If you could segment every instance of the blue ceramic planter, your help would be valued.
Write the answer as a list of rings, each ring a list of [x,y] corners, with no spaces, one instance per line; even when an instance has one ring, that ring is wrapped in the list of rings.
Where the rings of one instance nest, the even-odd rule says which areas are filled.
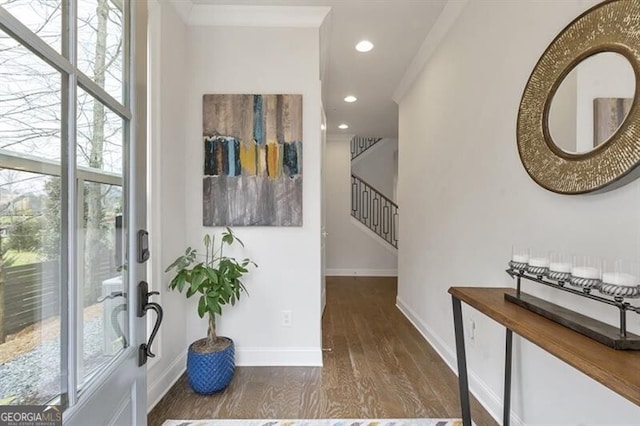
[[[235,348],[232,339],[224,338],[230,341],[230,345],[223,350],[215,352],[205,353],[194,352],[193,347],[197,342],[192,343],[188,348],[187,371],[188,383],[195,392],[201,394],[212,394],[220,391],[226,388],[230,383],[233,377],[235,369]]]

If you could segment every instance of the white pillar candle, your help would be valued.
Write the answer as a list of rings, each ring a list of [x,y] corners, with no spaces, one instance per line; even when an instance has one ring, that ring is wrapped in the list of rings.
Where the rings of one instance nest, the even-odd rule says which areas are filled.
[[[561,262],[551,262],[549,266],[550,271],[565,273],[570,273],[571,271],[572,265],[571,263]]]
[[[529,266],[536,267],[541,267],[545,268],[549,266],[549,259],[545,257],[531,257],[528,262]]]
[[[630,287],[636,286],[638,285],[638,281],[636,276],[631,274],[619,272],[607,272],[602,274],[602,281],[608,284]]]
[[[600,270],[597,268],[584,266],[586,267],[573,267],[571,273],[573,276],[581,278],[590,279],[596,279],[600,278]]]
[[[512,260],[513,262],[522,263],[527,263],[529,260],[529,255],[527,254],[513,254],[512,256]]]

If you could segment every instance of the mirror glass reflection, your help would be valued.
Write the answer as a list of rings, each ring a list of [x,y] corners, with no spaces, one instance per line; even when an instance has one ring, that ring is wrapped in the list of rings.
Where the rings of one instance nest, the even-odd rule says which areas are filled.
[[[571,153],[585,153],[606,142],[616,131],[624,121],[632,105],[635,91],[635,75],[630,62],[621,54],[610,52],[604,52],[588,57],[577,65],[562,81],[551,102],[548,120],[549,132],[554,144],[564,151]]]

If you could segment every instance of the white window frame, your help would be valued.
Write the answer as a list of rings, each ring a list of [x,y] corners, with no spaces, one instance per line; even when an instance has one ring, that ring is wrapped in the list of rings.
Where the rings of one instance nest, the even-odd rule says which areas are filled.
[[[78,297],[81,287],[79,274],[78,219],[81,212],[77,202],[79,194],[78,188],[82,188],[85,181],[121,186],[124,190],[125,209],[129,209],[127,187],[126,183],[130,181],[129,150],[131,141],[133,90],[130,86],[132,70],[131,28],[132,0],[111,0],[115,5],[123,10],[123,102],[118,101],[78,68],[77,53],[77,3],[83,0],[62,0],[62,52],[59,53],[0,5],[0,29],[55,69],[61,74],[61,163],[37,157],[0,150],[0,167],[22,171],[61,177],[61,183],[61,286],[61,392],[56,402],[66,408],[76,406],[82,385],[82,378],[77,374],[82,355],[78,353],[82,306]],[[86,167],[78,167],[76,159],[77,151],[76,131],[77,125],[77,90],[78,86],[123,119],[123,175]],[[125,210],[123,228],[128,229]],[[102,372],[98,372],[92,379],[99,378]]]

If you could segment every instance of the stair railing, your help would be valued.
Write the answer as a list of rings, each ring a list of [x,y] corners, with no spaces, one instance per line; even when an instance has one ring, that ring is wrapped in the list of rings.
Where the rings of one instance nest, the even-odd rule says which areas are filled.
[[[398,219],[398,206],[392,201],[360,178],[352,174],[351,177],[351,215],[391,245],[396,248],[398,247],[397,233]]]
[[[370,148],[377,143],[382,140],[382,138],[370,137],[364,137],[356,136],[351,139],[350,143],[351,157],[351,162]]]

